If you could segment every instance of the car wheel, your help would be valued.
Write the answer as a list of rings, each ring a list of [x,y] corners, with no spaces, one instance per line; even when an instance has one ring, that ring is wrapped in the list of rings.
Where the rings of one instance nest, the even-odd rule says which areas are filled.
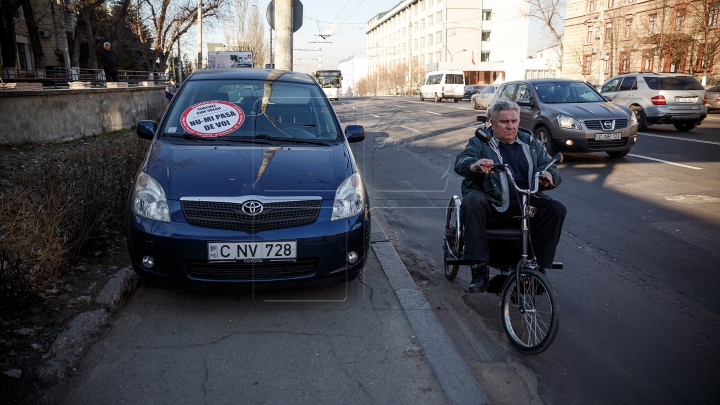
[[[629,148],[628,150],[618,151],[609,151],[605,152],[609,155],[610,158],[622,158],[626,156],[629,152]]]
[[[631,106],[630,109],[635,113],[638,124],[638,131],[643,131],[647,129],[647,125],[645,121],[645,119],[644,112],[640,106]]]
[[[422,93],[420,93],[420,101],[424,101],[424,98]]]
[[[454,101],[456,103],[457,103],[461,100],[459,98],[455,98]]]
[[[436,102],[436,103],[440,101],[441,100],[439,96],[436,93],[434,97],[434,102]]]
[[[549,130],[545,127],[539,127],[536,132],[535,136],[538,141],[545,146],[547,152],[551,157],[556,153],[555,149],[552,143],[552,137]]]
[[[471,106],[473,109],[477,109],[476,102],[474,99],[471,99]]]
[[[680,131],[689,131],[693,129],[696,125],[693,123],[675,123],[674,125],[677,130]]]

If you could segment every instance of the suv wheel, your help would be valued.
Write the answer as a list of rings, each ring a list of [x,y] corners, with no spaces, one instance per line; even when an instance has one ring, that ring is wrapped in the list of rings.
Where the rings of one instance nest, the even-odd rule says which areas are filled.
[[[434,102],[436,102],[436,103],[440,101],[441,100],[439,96],[436,93],[434,97]]]
[[[420,93],[420,101],[424,101],[424,98],[422,93]]]
[[[477,107],[475,99],[471,99],[471,106],[473,109],[477,109]]]
[[[638,131],[643,131],[647,129],[647,125],[646,125],[644,113],[642,109],[642,107],[634,105],[629,108],[635,113],[638,124]]]
[[[554,156],[556,151],[552,144],[552,137],[548,129],[544,127],[539,127],[535,135],[536,139],[545,147],[547,152],[550,156]]]
[[[629,152],[629,148],[628,150],[618,151],[609,151],[605,152],[609,155],[610,158],[620,158],[625,157]]]
[[[693,123],[675,123],[674,125],[677,130],[680,131],[689,131],[693,129],[696,125]]]

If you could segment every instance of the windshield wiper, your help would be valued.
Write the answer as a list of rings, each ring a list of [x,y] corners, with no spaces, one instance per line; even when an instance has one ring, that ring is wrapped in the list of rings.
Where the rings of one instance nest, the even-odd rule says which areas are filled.
[[[196,142],[199,141],[214,141],[215,139],[216,138],[204,137],[186,133],[182,134],[165,133],[162,135],[166,137],[181,138],[194,141]]]
[[[303,144],[327,145],[331,145],[330,141],[315,139],[301,139],[289,137],[280,137],[270,136],[266,134],[259,134],[254,136],[255,139],[264,139],[274,141],[279,141]]]

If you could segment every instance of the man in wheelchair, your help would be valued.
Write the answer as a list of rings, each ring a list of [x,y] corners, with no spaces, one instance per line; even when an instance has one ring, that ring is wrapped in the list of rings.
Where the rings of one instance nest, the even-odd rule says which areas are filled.
[[[465,243],[463,259],[477,262],[471,267],[472,277],[468,293],[486,292],[489,282],[489,271],[488,264],[490,255],[487,234],[488,225],[504,223],[519,223],[515,217],[521,214],[518,195],[504,172],[496,173],[492,170],[492,164],[508,164],[512,171],[515,181],[520,188],[527,189],[534,173],[540,171],[552,161],[545,148],[529,131],[519,128],[520,108],[515,102],[500,98],[491,108],[490,115],[491,126],[484,130],[490,141],[485,143],[476,136],[470,139],[466,147],[455,159],[455,172],[463,176],[461,214],[465,232]],[[531,222],[532,246],[540,269],[551,268],[567,210],[563,204],[544,195],[541,191],[556,188],[562,182],[558,169],[553,165],[540,176],[540,191],[532,197],[530,204],[538,209]]]

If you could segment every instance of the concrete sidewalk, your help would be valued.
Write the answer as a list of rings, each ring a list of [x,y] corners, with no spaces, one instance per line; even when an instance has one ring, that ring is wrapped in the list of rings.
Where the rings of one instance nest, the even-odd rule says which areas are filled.
[[[113,319],[78,367],[78,376],[68,383],[59,385],[47,393],[48,402],[66,404],[111,404],[122,403],[145,404],[234,404],[243,403],[288,404],[384,403],[401,404],[479,404],[488,402],[472,374],[413,282],[379,225],[375,221],[372,248],[364,273],[359,280],[333,287],[269,291],[221,292],[191,292],[142,287]]]

